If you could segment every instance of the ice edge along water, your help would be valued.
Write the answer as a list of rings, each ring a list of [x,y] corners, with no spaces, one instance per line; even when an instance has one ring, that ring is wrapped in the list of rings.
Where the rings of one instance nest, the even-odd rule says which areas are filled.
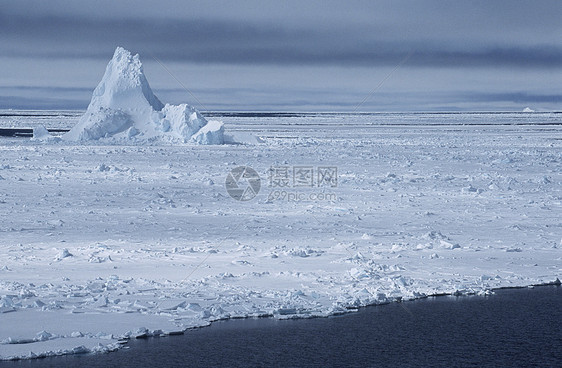
[[[214,319],[182,329],[174,329],[166,331],[159,329],[149,329],[142,327],[118,336],[101,332],[97,334],[84,334],[78,331],[73,332],[68,336],[57,336],[43,330],[37,333],[32,339],[14,339],[10,338],[3,340],[1,344],[26,344],[35,343],[34,348],[40,352],[33,352],[30,348],[28,353],[22,353],[5,356],[0,356],[0,361],[12,361],[53,357],[68,355],[83,354],[112,353],[125,346],[130,339],[138,339],[182,335],[189,330],[208,327],[214,322],[228,320],[234,318],[263,318],[296,319],[324,318],[356,312],[361,308],[379,306],[394,302],[404,303],[403,302],[432,297],[480,295],[485,296],[492,295],[495,290],[518,289],[527,287],[560,286],[562,283],[557,277],[555,281],[524,286],[502,287],[481,290],[477,292],[456,291],[452,293],[440,293],[425,295],[420,295],[406,299],[399,297],[393,300],[385,300],[362,305],[360,304],[324,314],[291,314],[297,310],[279,310],[279,314],[263,314],[252,316],[238,316]],[[65,341],[55,340],[66,337]],[[107,340],[117,340],[108,344]]]

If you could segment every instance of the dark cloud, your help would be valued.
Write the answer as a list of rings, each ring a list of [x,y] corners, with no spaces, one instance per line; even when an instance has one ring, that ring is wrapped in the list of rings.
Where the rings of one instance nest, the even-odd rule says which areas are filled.
[[[83,101],[77,101],[73,99],[67,99],[59,97],[48,97],[44,96],[37,98],[7,95],[9,96],[0,95],[0,109],[30,109],[47,110],[51,109],[55,110],[58,109],[62,110],[66,109],[73,110],[85,110],[85,106]]]
[[[512,102],[518,104],[541,103],[551,103],[562,104],[562,94],[536,94],[524,92],[509,92],[505,93],[476,93],[466,94],[463,96],[466,100],[474,102]]]
[[[154,55],[163,60],[184,61],[206,63],[272,64],[277,65],[297,64],[350,65],[394,65],[412,51],[416,52],[407,64],[421,66],[506,66],[529,67],[560,67],[562,63],[562,46],[558,44],[529,45],[510,42],[503,44],[490,43],[485,39],[459,37],[463,42],[451,42],[449,34],[426,36],[422,34],[403,39],[410,31],[395,27],[385,30],[375,25],[355,24],[292,24],[239,21],[207,18],[189,19],[173,19],[99,18],[51,15],[0,14],[0,29],[4,37],[0,45],[10,56],[107,58],[117,44],[145,55]]]

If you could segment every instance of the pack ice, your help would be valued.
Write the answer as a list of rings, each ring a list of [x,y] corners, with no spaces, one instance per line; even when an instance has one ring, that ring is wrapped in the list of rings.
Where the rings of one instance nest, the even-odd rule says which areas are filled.
[[[154,94],[144,74],[142,65],[138,54],[134,55],[122,47],[117,47],[113,56],[106,69],[104,76],[94,91],[91,101],[86,111],[77,124],[67,133],[63,136],[63,140],[70,141],[87,141],[108,138],[112,140],[130,140],[163,141],[205,144],[224,144],[224,128],[222,123],[217,121],[208,121],[194,108],[186,104],[175,105],[163,104]]]

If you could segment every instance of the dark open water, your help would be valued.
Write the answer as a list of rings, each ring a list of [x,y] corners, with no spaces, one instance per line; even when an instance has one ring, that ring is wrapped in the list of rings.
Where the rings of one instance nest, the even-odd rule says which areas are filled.
[[[498,290],[494,296],[443,297],[365,308],[354,314],[321,319],[281,321],[270,319],[235,320],[216,323],[210,327],[189,331],[184,335],[131,341],[127,348],[114,353],[94,356],[70,356],[0,364],[9,367],[193,367],[399,367],[562,367],[562,287],[549,286],[530,289]]]

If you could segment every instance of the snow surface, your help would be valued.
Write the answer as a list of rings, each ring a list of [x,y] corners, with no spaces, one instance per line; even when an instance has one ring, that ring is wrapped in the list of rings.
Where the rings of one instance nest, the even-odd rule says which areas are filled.
[[[117,47],[112,59],[108,64],[103,78],[95,89],[90,103],[85,113],[80,119],[77,125],[62,137],[65,141],[86,141],[104,139],[123,141],[138,141],[155,140],[173,142],[191,142],[201,144],[224,144],[223,134],[224,130],[221,122],[215,121],[209,122],[194,108],[185,104],[176,106],[168,104],[164,106],[160,100],[154,95],[146,78],[138,54],[133,56],[130,52],[121,47]]]
[[[48,143],[19,138],[0,139],[0,357],[5,359],[115,350],[122,338],[176,333],[223,318],[265,316],[282,319],[321,316],[352,311],[356,307],[445,293],[460,294],[483,293],[492,288],[548,283],[560,278],[562,259],[562,114],[532,114],[496,114],[307,115],[290,117],[229,117],[232,132],[259,137],[259,143],[209,146],[156,144],[150,145]],[[331,200],[290,201],[270,198],[268,171],[271,166],[338,166],[338,186],[321,190],[338,196]],[[247,164],[262,176],[262,189],[254,200],[242,203],[229,197],[223,184],[230,169]],[[71,125],[76,119],[54,111],[40,123],[53,129]],[[4,116],[0,126],[37,119]],[[288,191],[319,191],[292,187]]]

